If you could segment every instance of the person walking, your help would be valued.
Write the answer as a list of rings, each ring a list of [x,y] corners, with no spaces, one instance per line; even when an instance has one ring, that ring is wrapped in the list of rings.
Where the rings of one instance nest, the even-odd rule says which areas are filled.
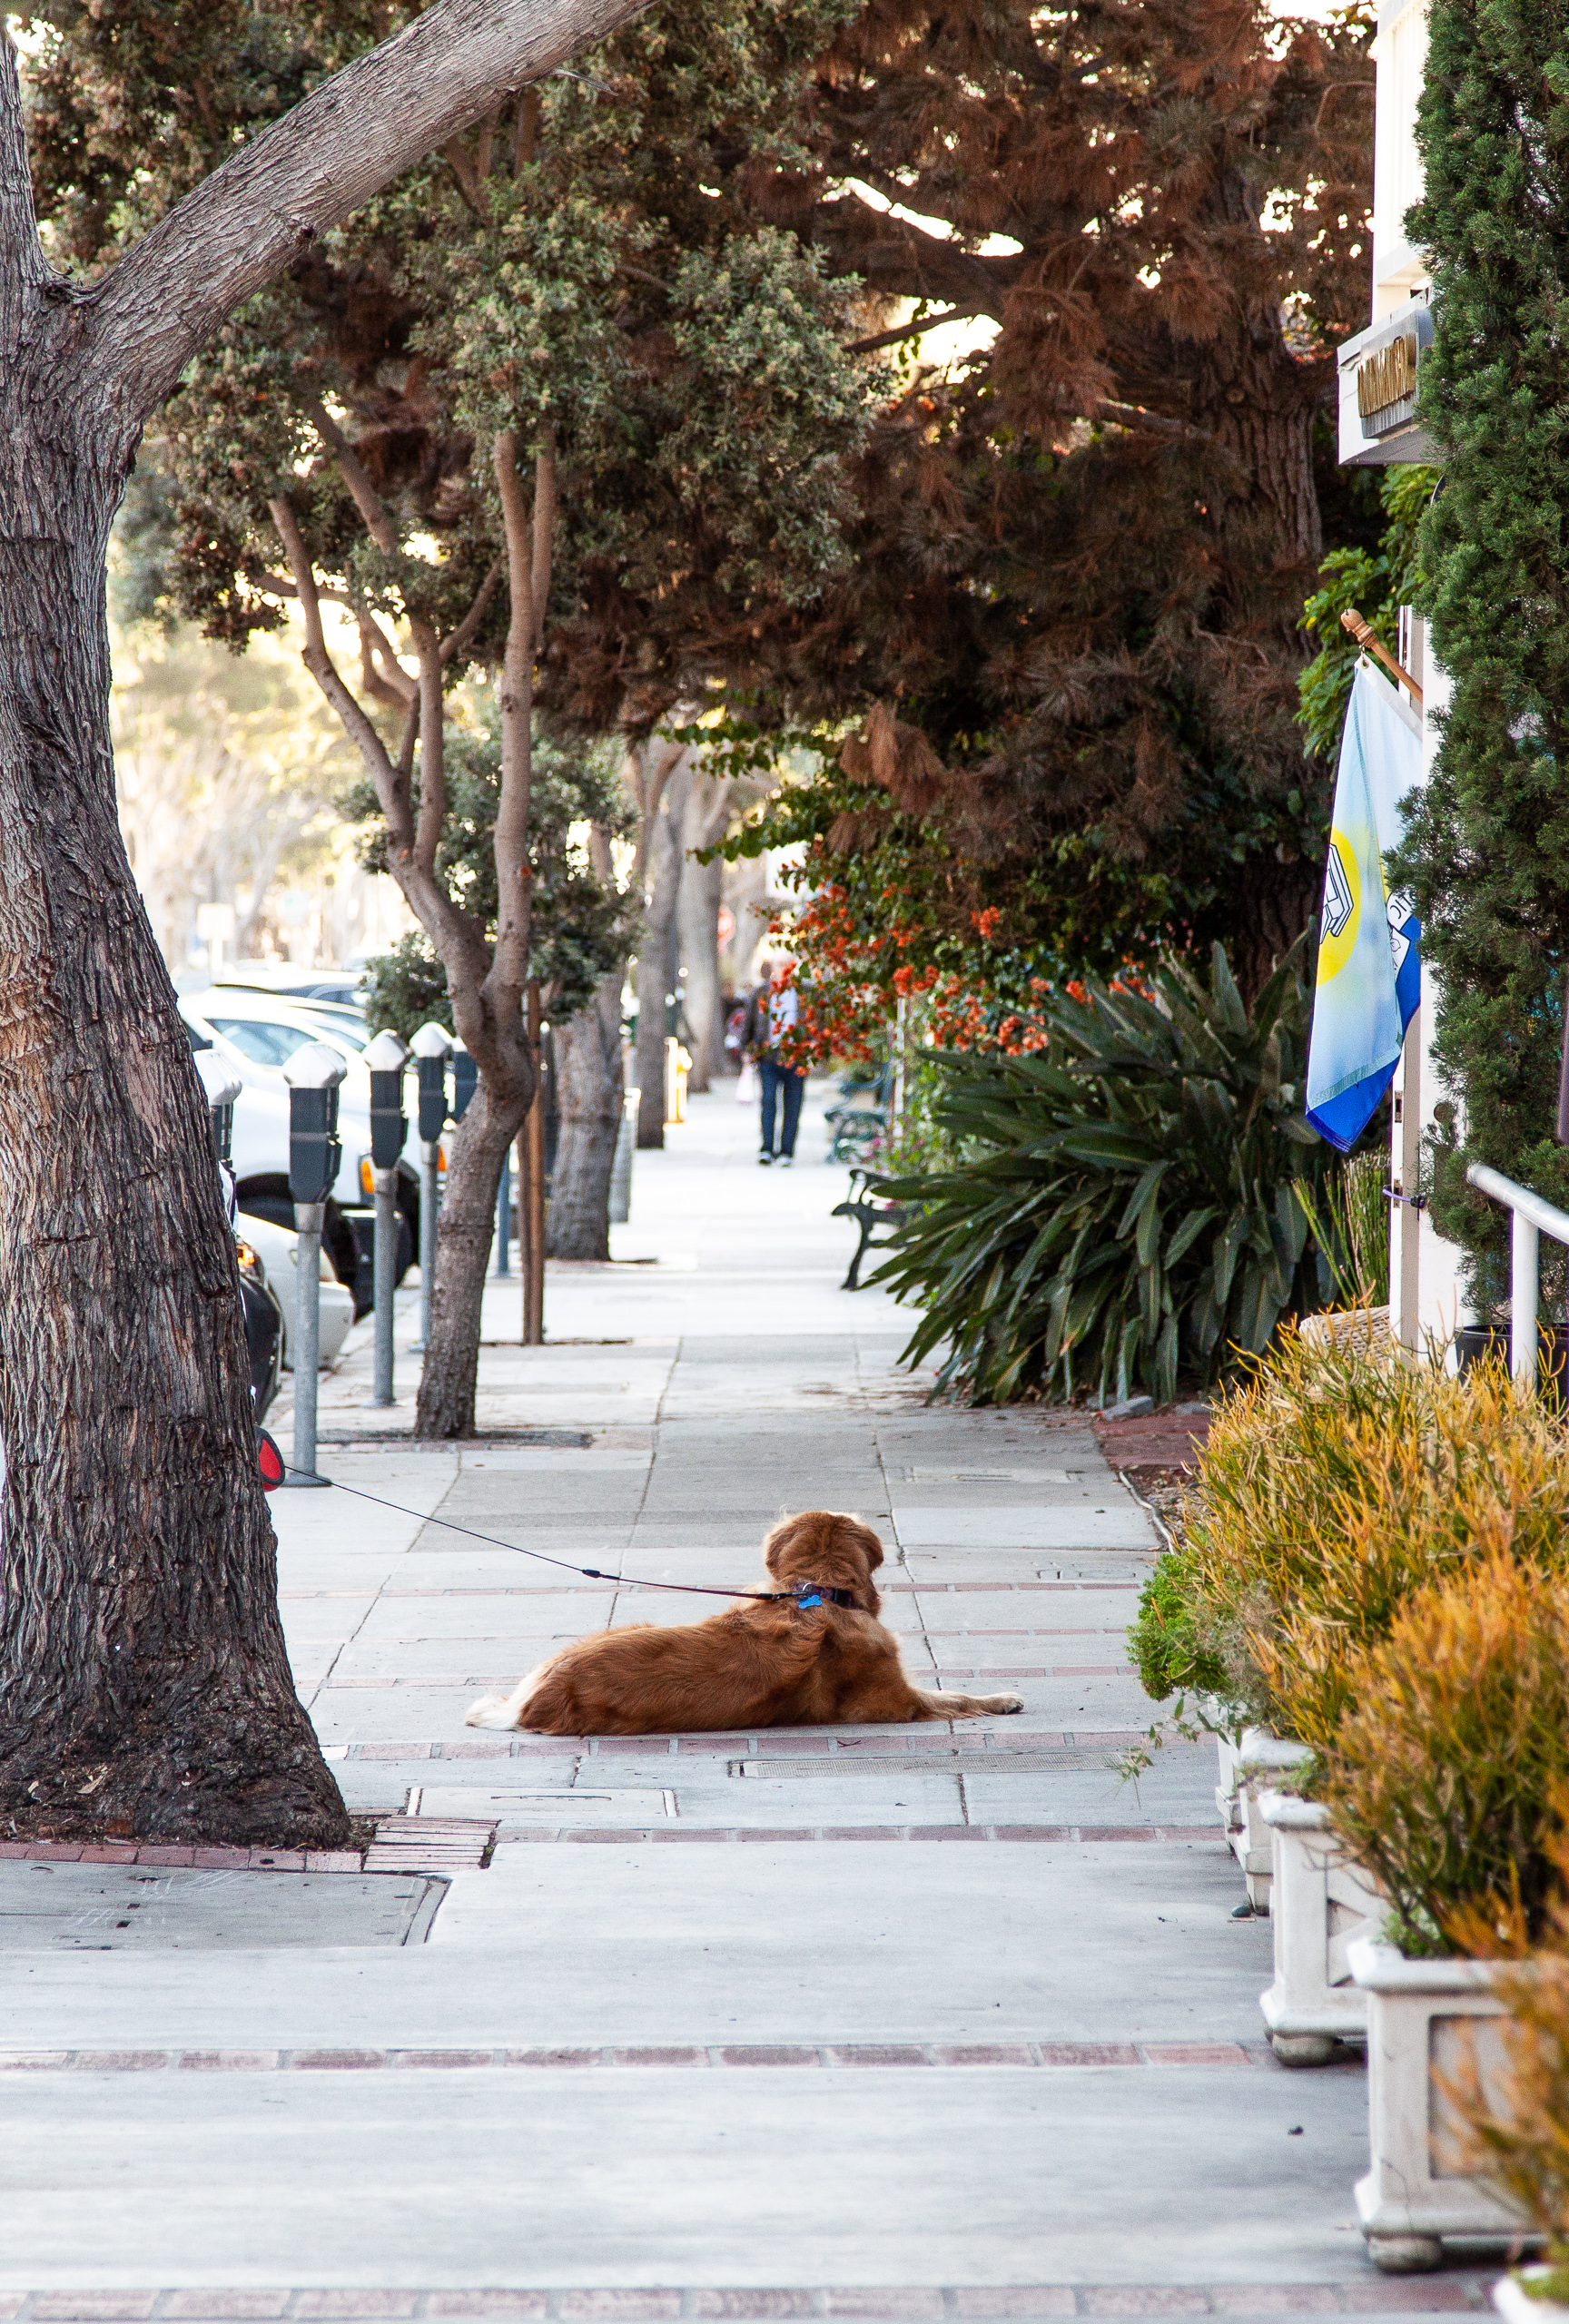
[[[743,1050],[757,1063],[760,1085],[761,1167],[792,1167],[806,1075],[805,1069],[784,1063],[779,1057],[780,1044],[798,1022],[799,1000],[793,988],[779,989],[779,978],[794,964],[785,960],[777,970],[766,957],[759,964],[759,979],[747,1001],[743,1033]],[[775,1148],[776,1121],[779,1145]]]

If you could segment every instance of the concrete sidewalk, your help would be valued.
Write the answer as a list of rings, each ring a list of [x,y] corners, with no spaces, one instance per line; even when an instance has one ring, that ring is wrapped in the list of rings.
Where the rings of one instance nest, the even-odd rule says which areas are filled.
[[[1269,1974],[1268,1926],[1229,1918],[1241,1892],[1214,1819],[1212,1758],[1179,1746],[1133,1788],[1109,1764],[1152,1716],[1126,1665],[1123,1632],[1158,1542],[1081,1415],[934,1408],[895,1360],[911,1320],[877,1290],[839,1291],[854,1238],[830,1214],[846,1177],[824,1164],[819,1090],[791,1174],[755,1167],[754,1121],[722,1095],[698,1101],[663,1154],[637,1157],[633,1216],[609,1267],[551,1269],[545,1349],[518,1347],[517,1277],[488,1295],[479,1443],[460,1452],[373,1440],[366,1325],[323,1390],[321,1466],[345,1491],[277,1496],[281,1599],[298,1682],[355,1811],[474,1817],[498,1827],[489,1868],[453,1876],[436,1911],[316,1945],[281,1874],[167,1874],[162,1926],[202,1881],[242,1880],[254,1945],[83,1945],[82,1932],[0,1950],[5,2097],[0,2122],[0,2319],[453,2317],[1258,2315],[1447,2310],[1478,2304],[1477,2279],[1390,2285],[1367,2263],[1350,2196],[1367,2146],[1360,2070],[1286,2074],[1265,2052],[1256,2001]],[[464,1706],[592,1627],[694,1619],[706,1603],[651,1590],[659,1580],[745,1588],[780,1511],[821,1503],[860,1511],[887,1544],[886,1613],[923,1684],[992,1683],[1023,1694],[1022,1717],[941,1726],[576,1741],[466,1730]],[[400,1353],[399,1429],[408,1429],[417,1358]]]

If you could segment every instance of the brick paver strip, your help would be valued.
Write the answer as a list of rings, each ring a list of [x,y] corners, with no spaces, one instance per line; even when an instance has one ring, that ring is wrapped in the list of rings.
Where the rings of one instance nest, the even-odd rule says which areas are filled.
[[[252,2319],[276,2319],[285,2315],[290,2295],[285,2291],[211,2290],[183,2290],[168,2295],[159,2313],[166,2319],[224,2319],[224,2324],[252,2324]]]
[[[39,2324],[121,2324],[121,2319],[145,2319],[152,2316],[157,2295],[154,2291],[86,2291],[76,2293],[45,2293],[35,2296],[30,2312]]]
[[[755,2319],[835,2317],[872,2319],[872,2324],[923,2324],[925,2319],[1285,2316],[1426,2313],[1490,2314],[1490,2289],[1497,2270],[1456,2270],[1440,2276],[1404,2280],[1377,2277],[1370,2270],[1337,2284],[1071,2285],[726,2288],[443,2288],[420,2290],[280,2288],[256,2290],[0,2292],[0,2324],[352,2324],[406,2319],[528,2319],[528,2324],[644,2324],[644,2319]]]
[[[1072,2316],[1077,2312],[1073,2289],[1064,2286],[1034,2287],[959,2289],[956,2298],[957,2312],[961,2318],[1035,2318]]]

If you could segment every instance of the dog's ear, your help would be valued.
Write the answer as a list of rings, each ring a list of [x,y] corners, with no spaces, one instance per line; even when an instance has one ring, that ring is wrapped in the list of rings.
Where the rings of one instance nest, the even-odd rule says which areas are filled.
[[[764,1560],[768,1571],[777,1577],[780,1571],[779,1560],[794,1544],[807,1519],[799,1514],[782,1519],[767,1536],[764,1545]]]
[[[866,1558],[869,1573],[875,1571],[884,1561],[884,1551],[879,1537],[871,1528],[859,1520],[852,1520],[849,1524],[853,1538]]]

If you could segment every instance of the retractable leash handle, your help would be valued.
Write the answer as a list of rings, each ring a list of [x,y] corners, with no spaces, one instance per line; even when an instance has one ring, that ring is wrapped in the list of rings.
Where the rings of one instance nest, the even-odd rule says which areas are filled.
[[[512,1553],[523,1555],[581,1576],[632,1586],[765,1602],[789,1602],[803,1606],[822,1604],[826,1597],[837,1603],[853,1603],[850,1593],[828,1590],[823,1585],[806,1582],[784,1591],[759,1592],[648,1581],[577,1566],[545,1553],[508,1542],[431,1514],[417,1512],[316,1473],[319,1482],[425,1524],[434,1524]],[[280,1487],[287,1475],[304,1473],[285,1461],[277,1443],[266,1430],[259,1431],[258,1461],[264,1493],[270,1493]]]

